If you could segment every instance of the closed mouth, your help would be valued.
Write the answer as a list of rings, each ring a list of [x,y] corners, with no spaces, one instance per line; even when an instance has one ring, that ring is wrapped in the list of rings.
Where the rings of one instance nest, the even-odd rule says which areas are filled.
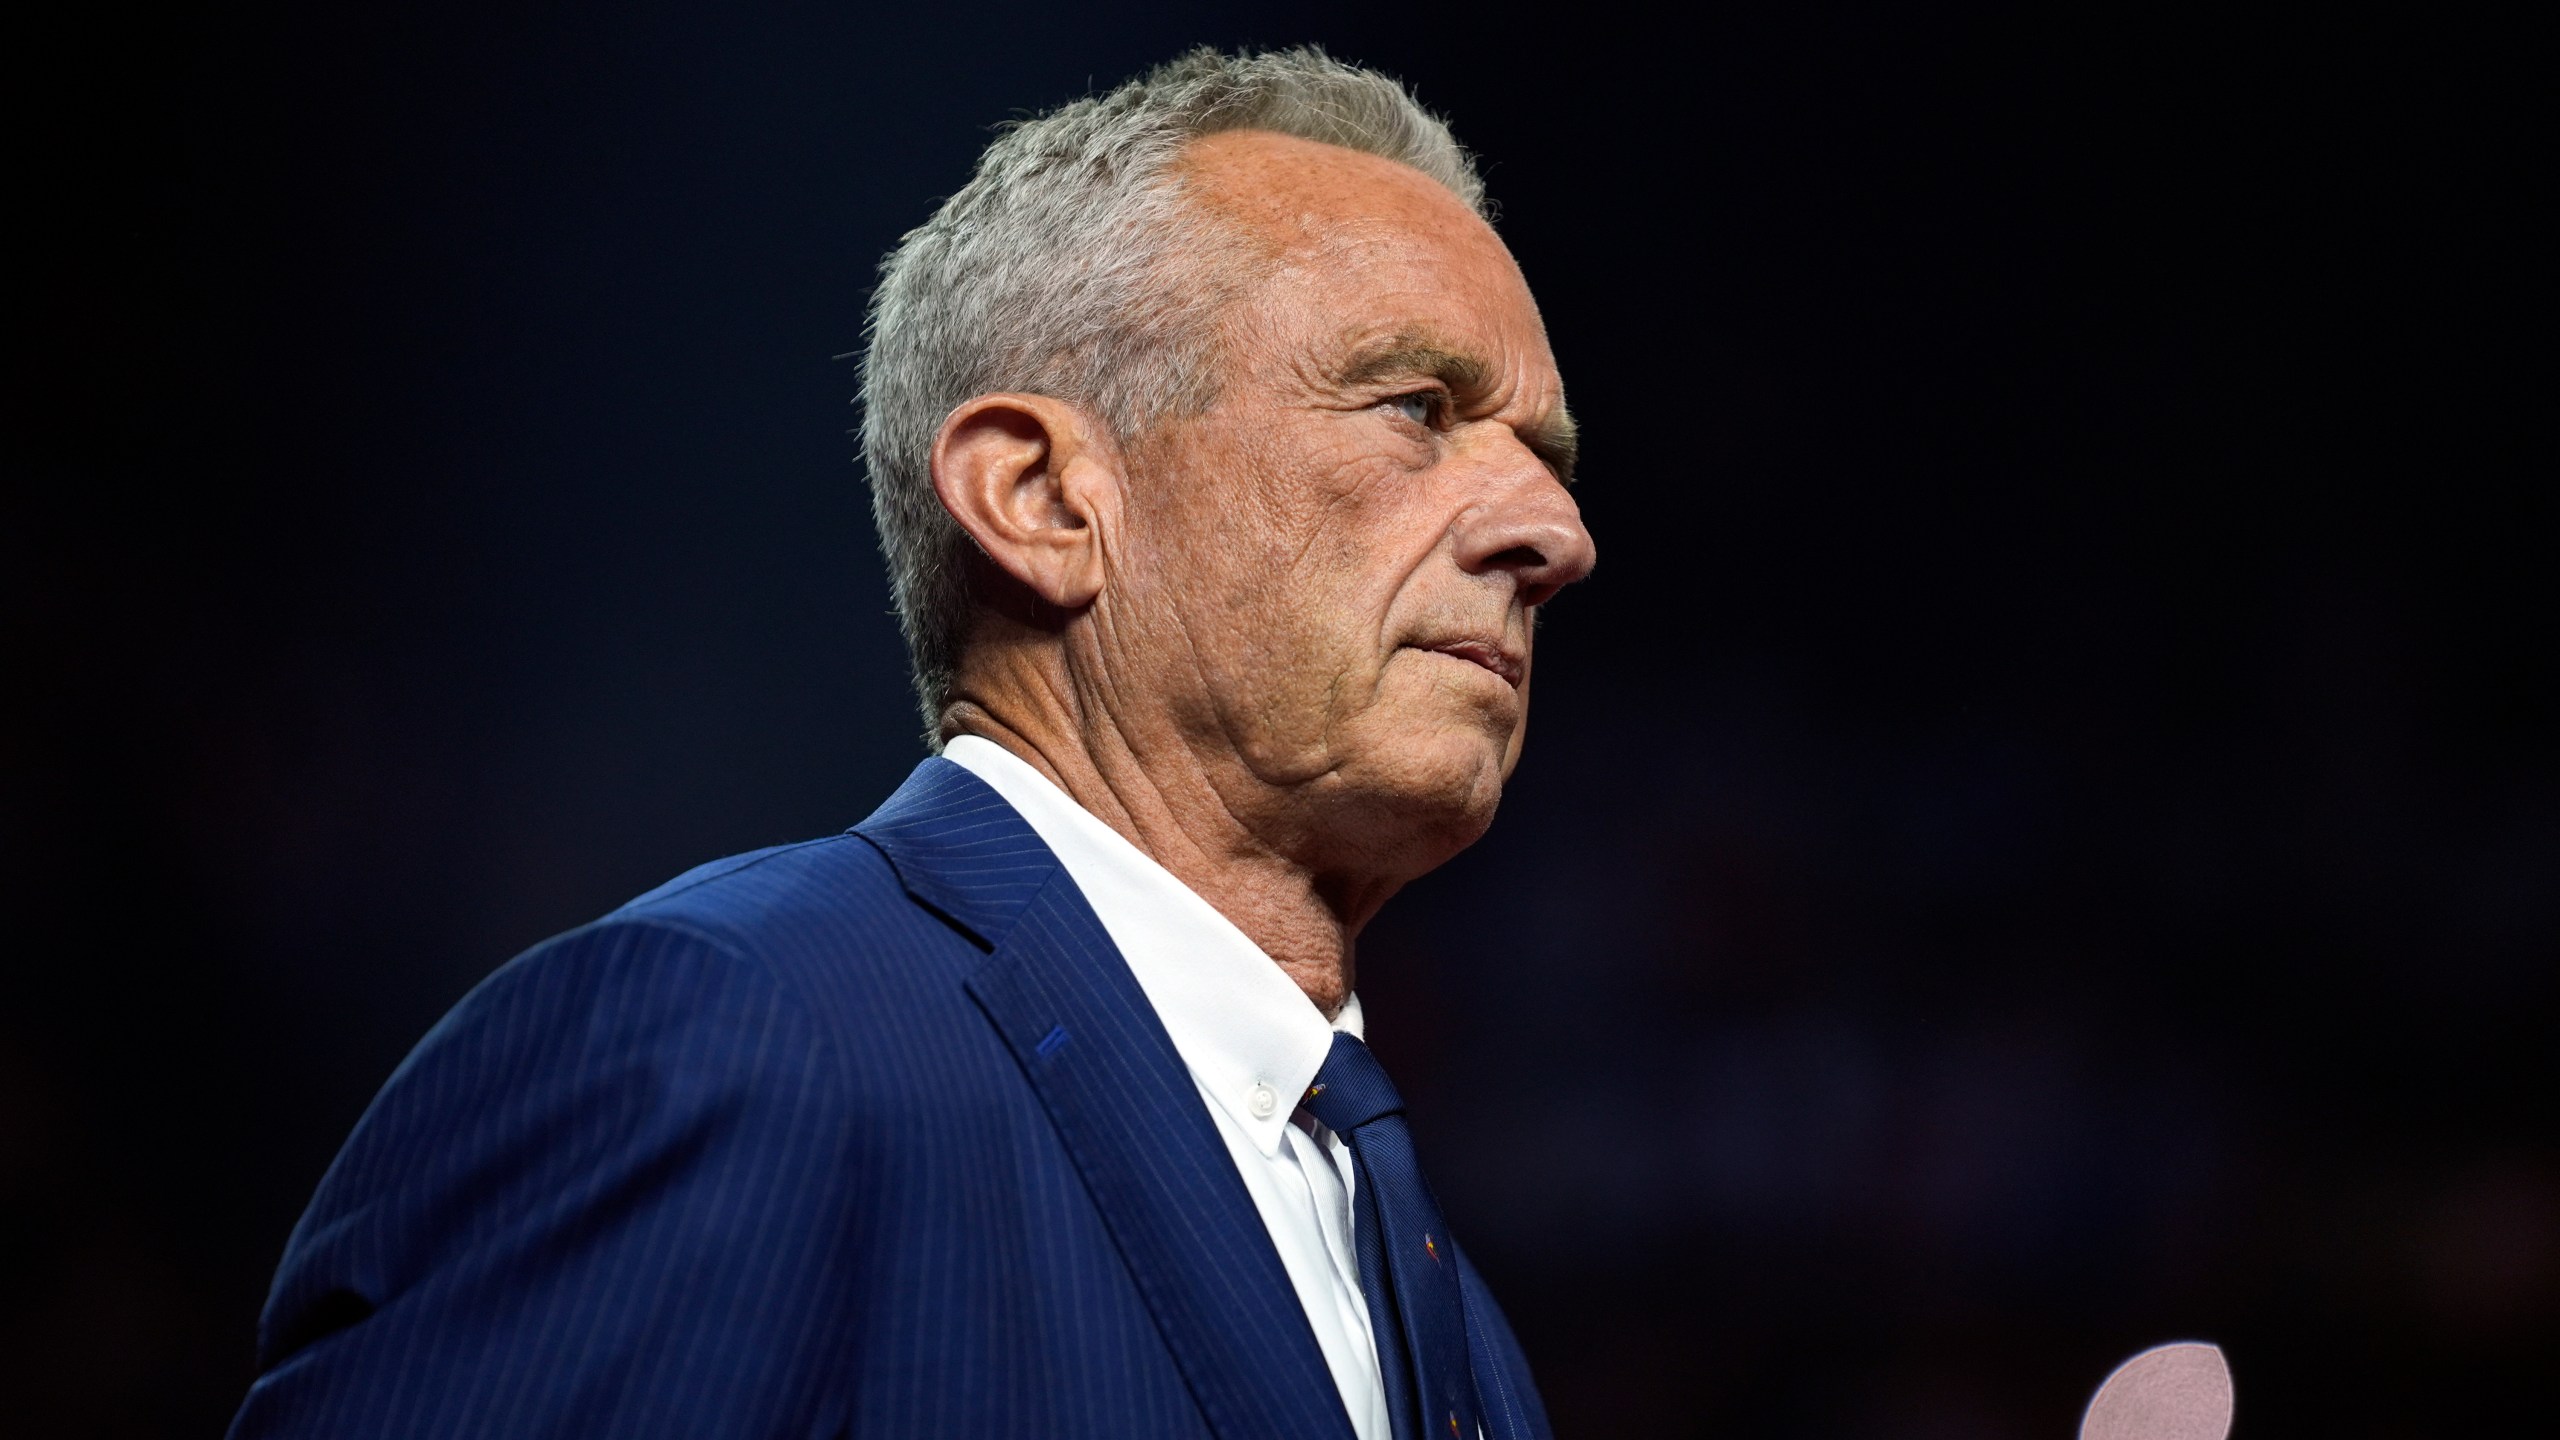
[[[1496,644],[1479,640],[1460,640],[1422,647],[1433,653],[1450,656],[1479,666],[1516,688],[1520,683],[1525,670],[1523,661]]]

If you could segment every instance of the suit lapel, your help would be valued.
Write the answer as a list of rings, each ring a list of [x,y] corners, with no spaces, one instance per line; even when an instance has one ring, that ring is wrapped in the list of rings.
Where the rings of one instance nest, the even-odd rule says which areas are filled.
[[[1134,978],[1062,866],[1007,803],[960,766],[934,758],[857,831],[884,851],[911,894],[977,936],[992,954],[965,985],[1016,1057],[1041,1100],[1214,1433],[1224,1440],[1283,1440],[1352,1434],[1336,1388],[1275,1248],[1186,1069]]]

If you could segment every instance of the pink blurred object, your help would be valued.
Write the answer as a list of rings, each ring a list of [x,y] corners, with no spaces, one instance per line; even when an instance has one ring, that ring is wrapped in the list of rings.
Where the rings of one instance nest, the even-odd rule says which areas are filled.
[[[2079,1433],[2082,1440],[2224,1440],[2230,1429],[2235,1404],[2229,1370],[2219,1347],[2205,1342],[2177,1342],[2143,1351],[2120,1365],[2100,1387],[2088,1406]]]

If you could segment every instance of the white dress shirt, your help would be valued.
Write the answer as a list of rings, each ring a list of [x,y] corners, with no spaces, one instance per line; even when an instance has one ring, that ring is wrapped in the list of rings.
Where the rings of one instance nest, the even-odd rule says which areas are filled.
[[[1012,806],[1056,855],[1126,961],[1186,1066],[1250,1194],[1300,1300],[1359,1440],[1391,1440],[1391,1427],[1354,1249],[1353,1166],[1346,1144],[1322,1127],[1300,1128],[1291,1117],[1330,1050],[1334,1030],[1362,1037],[1362,1014],[1355,995],[1330,1024],[1280,968],[1226,917],[1022,759],[983,737],[962,736],[949,741],[943,755],[984,781]]]

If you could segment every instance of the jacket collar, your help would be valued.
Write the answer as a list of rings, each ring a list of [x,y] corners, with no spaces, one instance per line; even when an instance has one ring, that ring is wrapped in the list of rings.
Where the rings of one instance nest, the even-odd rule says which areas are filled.
[[[976,776],[940,757],[925,761],[900,791],[854,831],[882,851],[910,895],[970,933],[990,954],[965,985],[1036,1091],[1214,1434],[1225,1440],[1293,1440],[1352,1436],[1349,1420],[1289,1278],[1197,1089],[1134,977],[1062,866],[1021,817]]]
[[[1001,797],[964,768],[936,755],[920,764],[903,786],[852,831],[880,849],[909,895],[967,931],[981,946],[993,950],[1001,945],[1021,911],[1062,869],[1053,853]]]

